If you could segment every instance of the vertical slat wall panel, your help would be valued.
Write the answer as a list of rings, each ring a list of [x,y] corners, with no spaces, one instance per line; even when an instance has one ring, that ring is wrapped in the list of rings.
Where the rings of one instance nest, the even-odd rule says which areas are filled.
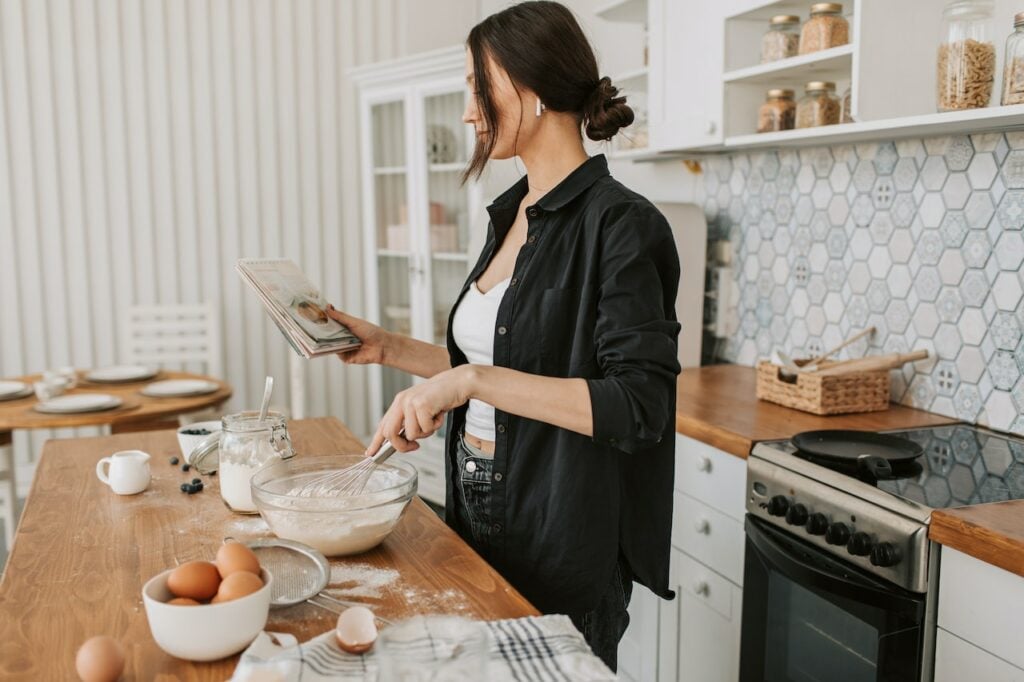
[[[274,403],[288,405],[288,347],[232,269],[237,257],[285,255],[298,261],[337,306],[363,315],[356,92],[344,72],[356,64],[399,56],[404,33],[396,0],[296,0],[0,0],[0,376],[11,376],[69,364],[87,368],[121,360],[120,315],[129,305],[216,302],[220,311],[225,377],[237,390],[230,409],[253,406],[268,371],[278,378]],[[369,433],[365,367],[349,367],[332,358],[305,364],[307,414],[337,414],[358,432]],[[34,457],[45,438],[73,431],[16,435],[21,495],[27,493]]]

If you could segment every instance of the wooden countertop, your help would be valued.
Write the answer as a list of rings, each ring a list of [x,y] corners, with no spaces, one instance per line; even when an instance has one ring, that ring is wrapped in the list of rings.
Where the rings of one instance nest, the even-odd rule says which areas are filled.
[[[929,539],[1024,577],[1024,499],[1004,502],[984,504],[958,508],[938,510],[932,514],[929,531]]]
[[[821,417],[757,400],[755,396],[756,371],[752,368],[735,365],[718,365],[684,370],[677,381],[676,431],[740,457],[747,457],[755,442],[789,437],[802,431],[831,428],[881,430],[919,427],[954,423],[958,420],[895,404],[883,412]],[[932,540],[1024,577],[1024,499],[936,511],[932,514],[929,535]]]
[[[707,367],[686,369],[679,376],[677,386],[676,431],[740,457],[747,457],[755,442],[787,438],[803,431],[822,429],[856,429],[877,431],[928,426],[952,423],[958,420],[895,404],[886,411],[848,415],[818,416],[755,399],[756,372],[753,368],[734,365],[716,365]]]
[[[180,456],[174,431],[156,431],[87,439],[50,440],[46,443],[0,587],[0,678],[26,680],[75,679],[74,659],[78,646],[90,636],[106,633],[120,641],[127,651],[126,680],[223,680],[231,675],[238,657],[212,663],[192,663],[173,658],[158,648],[151,635],[140,595],[145,580],[182,560],[212,559],[224,536],[230,535],[242,540],[270,534],[260,517],[232,515],[222,504],[215,478],[206,479],[207,489],[192,497],[179,491],[179,484],[196,476],[168,463],[170,456]],[[393,534],[378,548],[353,558],[332,560],[332,595],[366,603],[384,618],[400,618],[419,613],[451,613],[482,619],[512,618],[539,613],[417,498],[413,500]],[[152,483],[145,493],[128,497],[116,496],[95,477],[95,462],[112,451],[139,448],[151,453]],[[339,421],[328,418],[292,422],[289,427],[298,456],[363,450],[364,446]],[[294,634],[302,641],[332,628],[337,616],[307,604],[272,611],[266,629]]]

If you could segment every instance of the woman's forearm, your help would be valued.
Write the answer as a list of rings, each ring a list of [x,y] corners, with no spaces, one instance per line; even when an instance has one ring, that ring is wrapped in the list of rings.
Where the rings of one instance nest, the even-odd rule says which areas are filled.
[[[480,365],[469,365],[468,397],[483,401],[502,411],[551,424],[588,436],[593,436],[593,426],[590,394],[586,381],[581,378],[561,378],[540,376],[506,368]]]
[[[423,378],[430,378],[439,373],[451,369],[448,351],[444,347],[424,342],[402,334],[392,333],[385,350],[382,364]]]

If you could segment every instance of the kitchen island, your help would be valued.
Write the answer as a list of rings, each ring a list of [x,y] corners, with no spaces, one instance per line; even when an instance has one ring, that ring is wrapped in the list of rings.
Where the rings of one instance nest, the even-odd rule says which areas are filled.
[[[215,477],[204,477],[205,491],[191,496],[180,491],[179,486],[197,475],[169,463],[170,457],[181,457],[174,431],[154,431],[101,438],[52,440],[45,445],[0,587],[0,678],[30,680],[75,679],[74,658],[78,645],[93,635],[110,635],[123,644],[127,659],[124,679],[224,680],[233,673],[237,656],[213,663],[192,663],[171,657],[159,649],[151,636],[141,598],[141,587],[150,577],[181,562],[199,559],[212,560],[224,536],[245,540],[271,535],[260,517],[232,514],[221,501]],[[332,560],[331,594],[367,604],[381,617],[397,619],[423,613],[444,613],[487,620],[537,615],[538,611],[452,531],[419,498],[414,498],[394,532],[377,548],[359,556]],[[148,490],[136,496],[118,497],[96,478],[94,470],[99,458],[124,449],[141,449],[151,454],[152,481]],[[292,422],[289,426],[297,456],[360,452],[365,448],[343,424],[331,417]],[[301,642],[334,627],[337,616],[311,605],[304,604],[271,612],[267,630],[294,634]]]

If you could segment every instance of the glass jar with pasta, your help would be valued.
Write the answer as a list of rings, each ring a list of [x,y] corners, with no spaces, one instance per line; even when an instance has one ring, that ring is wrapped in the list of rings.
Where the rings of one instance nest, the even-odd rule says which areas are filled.
[[[848,44],[849,40],[849,25],[842,13],[843,8],[841,3],[816,3],[810,7],[810,17],[804,24],[801,30],[799,45],[799,54],[803,55]]]
[[[798,52],[800,36],[800,18],[795,15],[778,15],[771,18],[768,29],[762,38],[761,55],[761,62],[766,63],[797,56]]]
[[[790,89],[769,89],[767,93],[766,101],[759,108],[757,131],[759,133],[774,132],[794,129],[795,119],[796,104],[794,100],[794,91]]]
[[[835,82],[813,81],[805,84],[805,94],[796,105],[796,128],[809,128],[835,124],[839,123],[841,104],[835,93]]]
[[[1005,47],[1003,85],[1001,101],[1002,105],[1024,104],[1024,12],[1014,15],[1014,30],[1007,39]]]
[[[940,112],[962,110],[987,107],[990,102],[994,81],[996,56],[995,46],[989,34],[989,26],[993,13],[993,3],[989,0],[951,0],[943,10],[942,34],[937,57],[937,107]]]

